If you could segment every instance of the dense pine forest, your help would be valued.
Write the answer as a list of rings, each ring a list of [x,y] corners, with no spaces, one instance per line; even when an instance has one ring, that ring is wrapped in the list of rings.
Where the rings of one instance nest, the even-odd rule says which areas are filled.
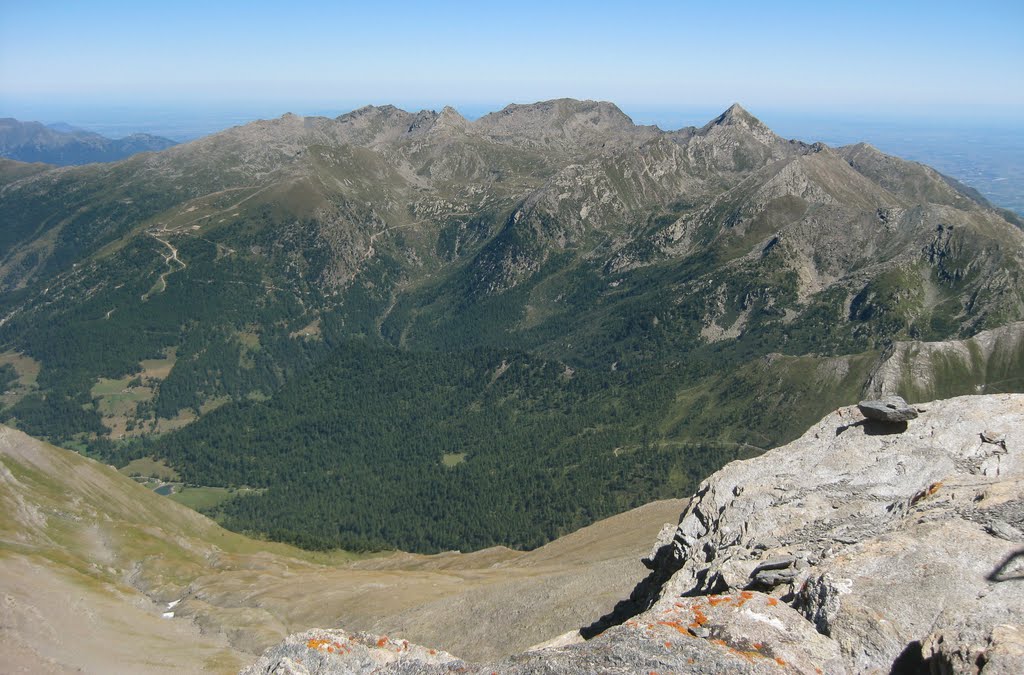
[[[742,455],[742,448],[661,443],[652,427],[673,394],[661,379],[574,371],[535,359],[524,353],[479,350],[465,353],[413,353],[349,343],[312,373],[287,383],[268,403],[248,402],[225,406],[184,430],[137,448],[184,468],[184,481],[266,489],[228,501],[217,513],[230,526],[311,547],[376,548],[394,546],[414,550],[475,549],[498,544],[531,548],[600,518],[640,504],[644,500],[684,493],[722,462]]]

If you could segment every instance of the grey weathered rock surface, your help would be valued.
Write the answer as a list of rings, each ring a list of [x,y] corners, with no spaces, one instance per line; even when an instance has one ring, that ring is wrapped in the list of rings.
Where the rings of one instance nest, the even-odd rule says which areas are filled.
[[[795,442],[752,460],[732,463],[703,484],[676,531],[672,559],[679,568],[662,590],[660,604],[682,595],[754,586],[766,560],[793,556],[792,576],[770,589],[771,594],[787,600],[841,647],[847,664],[856,672],[886,667],[914,643],[950,626],[968,626],[946,634],[943,650],[959,650],[949,643],[957,633],[987,633],[1000,624],[1021,626],[1024,586],[1017,579],[997,580],[1000,568],[1024,551],[1024,540],[1011,541],[1024,516],[1024,395],[960,397],[925,405],[927,411],[903,433],[891,434],[865,424],[856,408],[843,408],[830,415]],[[981,433],[1003,434],[1005,446],[984,442]]]
[[[731,463],[702,484],[671,538],[662,536],[647,563],[662,584],[649,584],[634,603],[647,609],[586,642],[533,651],[478,667],[454,661],[428,662],[411,653],[377,672],[571,672],[888,672],[896,667],[940,673],[1024,673],[1024,395],[959,397],[933,403],[902,432],[868,424],[855,405],[834,411],[795,442],[750,460]],[[245,673],[363,673],[347,653],[316,661],[320,670],[272,670],[285,659],[308,659],[305,634],[271,651]]]
[[[858,408],[867,419],[884,422],[893,423],[905,422],[918,418],[918,411],[907,403],[902,397],[893,395],[885,397],[879,400],[866,400],[859,403]]]
[[[451,668],[464,666],[463,662],[448,653],[411,644],[407,641],[363,633],[350,634],[343,631],[314,629],[301,634],[289,636],[284,643],[267,650],[261,658],[244,672],[271,673],[278,675],[343,675],[368,672],[385,673],[449,672]]]
[[[429,650],[384,636],[365,634],[352,635],[342,630],[312,631],[290,637],[286,642],[271,649],[243,673],[247,675],[347,675],[359,673],[472,673],[487,674],[566,673],[573,674],[608,673],[753,674],[785,672],[812,673],[822,665],[830,672],[843,672],[838,648],[783,603],[762,594],[745,592],[727,597],[685,599],[612,628],[596,640],[528,652],[487,664],[468,664],[443,652]],[[707,633],[707,638],[695,637],[694,630]]]

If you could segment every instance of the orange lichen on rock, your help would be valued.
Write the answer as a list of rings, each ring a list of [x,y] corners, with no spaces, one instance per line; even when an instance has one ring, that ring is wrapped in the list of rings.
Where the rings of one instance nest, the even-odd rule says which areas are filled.
[[[307,648],[326,653],[347,653],[351,651],[349,647],[338,642],[327,639],[309,639],[306,644]]]
[[[913,506],[919,502],[933,495],[942,487],[943,483],[942,481],[938,481],[929,485],[926,489],[919,492],[911,498],[910,505]]]
[[[752,662],[756,659],[768,659],[769,657],[759,652],[763,647],[763,643],[754,643],[751,650],[740,649],[728,644],[725,640],[719,639],[711,639],[709,641],[748,661]]]
[[[708,597],[708,603],[714,607],[724,603],[728,603],[732,600],[731,596],[722,596],[712,595]]]
[[[676,621],[658,621],[657,624],[672,628],[676,630],[682,634],[689,634],[687,628],[680,623]]]
[[[778,600],[775,598],[768,598],[766,602],[768,606],[775,606],[778,604]]]
[[[785,667],[788,664],[781,658],[776,656],[775,660],[778,665]],[[821,672],[820,670],[816,672]]]
[[[383,647],[387,644],[388,640],[386,636],[382,636],[377,640],[376,645],[379,649]]]

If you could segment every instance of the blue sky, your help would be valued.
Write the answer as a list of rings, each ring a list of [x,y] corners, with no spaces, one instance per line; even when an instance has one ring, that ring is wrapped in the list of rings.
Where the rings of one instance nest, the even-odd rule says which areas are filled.
[[[286,109],[392,102],[420,106],[538,100],[561,96],[612,100],[624,104],[723,106],[739,100],[749,107],[880,109],[950,109],[991,106],[1024,110],[1024,2],[898,2],[706,2],[638,2],[631,5],[599,2],[311,2],[293,1],[205,2],[67,2],[0,0],[0,114],[5,100],[203,104],[277,103]]]

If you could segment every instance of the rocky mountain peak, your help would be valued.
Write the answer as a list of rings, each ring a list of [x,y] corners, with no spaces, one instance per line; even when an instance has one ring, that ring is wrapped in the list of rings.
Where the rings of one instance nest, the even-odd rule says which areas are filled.
[[[434,122],[433,130],[465,131],[471,123],[454,108],[450,106],[445,106]]]
[[[527,104],[510,104],[500,111],[486,115],[481,120],[493,120],[515,118],[521,120],[528,120],[535,123],[545,120],[553,124],[563,123],[572,118],[580,118],[596,125],[603,124],[627,125],[632,126],[632,120],[612,102],[563,98]]]
[[[473,124],[474,130],[499,141],[536,148],[591,151],[634,146],[659,134],[654,127],[639,127],[614,104],[601,101],[566,99],[557,99],[529,104],[512,104],[497,112],[486,115]]]
[[[412,134],[429,130],[439,117],[438,113],[432,110],[421,110],[415,114],[412,122],[409,127],[408,132]]]
[[[739,103],[734,103],[727,110],[703,127],[699,132],[705,136],[722,130],[741,130],[750,132],[763,142],[773,142],[781,140],[770,128],[746,110]]]

